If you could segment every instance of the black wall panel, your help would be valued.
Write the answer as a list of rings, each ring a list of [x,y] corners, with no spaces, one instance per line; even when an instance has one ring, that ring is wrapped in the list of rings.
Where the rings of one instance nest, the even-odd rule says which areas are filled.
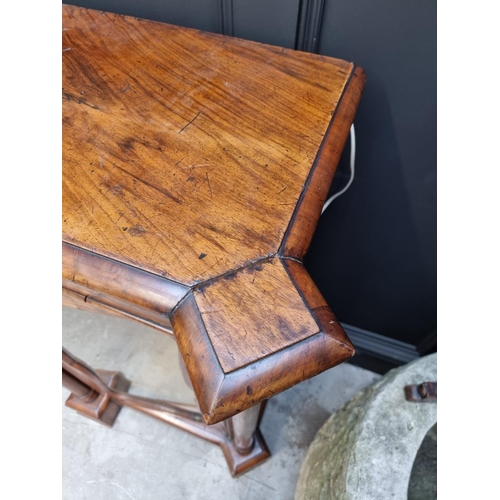
[[[294,48],[297,28],[297,23],[299,7],[299,0],[232,0],[233,10],[234,36],[242,38],[289,48]]]
[[[416,345],[426,333],[436,329],[436,4],[434,0],[377,0],[326,0],[319,44],[319,53],[353,61],[363,66],[367,74],[367,83],[355,122],[357,145],[356,177],[350,189],[331,204],[322,217],[306,262],[310,271],[327,300],[341,321],[373,332]],[[348,156],[345,152],[331,192],[339,189],[347,182],[349,175]]]
[[[217,33],[221,33],[221,2],[218,0],[143,0],[139,1],[135,0],[72,0],[66,3],[83,7],[143,18]]]

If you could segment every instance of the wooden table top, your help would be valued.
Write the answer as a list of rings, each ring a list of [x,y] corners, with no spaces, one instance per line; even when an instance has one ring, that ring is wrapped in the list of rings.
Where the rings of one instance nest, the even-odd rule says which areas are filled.
[[[363,69],[345,61],[139,19],[65,5],[63,13],[63,286],[68,293],[113,312],[146,322],[175,335],[206,422],[214,424],[351,357],[355,350],[301,263],[313,235],[364,86]]]

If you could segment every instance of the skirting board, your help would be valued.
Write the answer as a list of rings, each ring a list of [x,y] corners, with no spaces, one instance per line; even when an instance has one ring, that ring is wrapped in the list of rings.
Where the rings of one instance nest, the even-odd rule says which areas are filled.
[[[402,365],[412,361],[420,356],[416,347],[410,344],[381,335],[376,333],[343,323],[341,324],[356,349],[356,355],[349,362],[358,366],[383,374],[391,369]]]

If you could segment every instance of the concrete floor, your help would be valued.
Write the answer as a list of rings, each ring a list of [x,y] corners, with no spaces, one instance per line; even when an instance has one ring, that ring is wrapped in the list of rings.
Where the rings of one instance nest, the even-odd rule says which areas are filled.
[[[260,427],[272,455],[269,460],[236,480],[230,476],[220,448],[133,410],[123,408],[112,430],[77,414],[63,405],[70,393],[65,388],[62,392],[63,450],[63,499],[122,500],[212,500],[219,499],[254,500],[293,500],[300,468],[308,446],[321,426],[333,411],[350,399],[359,391],[379,378],[377,374],[349,364],[343,364],[280,394],[269,401]],[[174,341],[166,335],[132,321],[63,308],[63,345],[73,354],[96,368],[122,371],[132,382],[131,393],[195,404],[194,396],[184,382],[179,368],[177,348]]]

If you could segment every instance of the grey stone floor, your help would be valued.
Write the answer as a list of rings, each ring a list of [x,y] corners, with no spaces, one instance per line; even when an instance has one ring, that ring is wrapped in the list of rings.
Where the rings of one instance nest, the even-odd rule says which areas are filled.
[[[354,396],[357,392],[378,379],[379,375],[348,364],[343,364],[280,394],[269,401],[260,427],[273,456],[268,461],[237,479],[233,479],[228,471],[220,448],[133,410],[123,408],[112,430],[83,417],[63,405],[69,394],[65,388],[62,392],[63,500],[91,499],[96,500],[216,500],[220,499],[263,500],[293,500],[301,464],[306,452],[316,433],[332,412]],[[63,308],[62,339],[65,348],[95,368],[122,371],[132,382],[131,393],[195,404],[194,396],[184,382],[179,368],[177,348],[174,341],[166,335],[132,321]]]

